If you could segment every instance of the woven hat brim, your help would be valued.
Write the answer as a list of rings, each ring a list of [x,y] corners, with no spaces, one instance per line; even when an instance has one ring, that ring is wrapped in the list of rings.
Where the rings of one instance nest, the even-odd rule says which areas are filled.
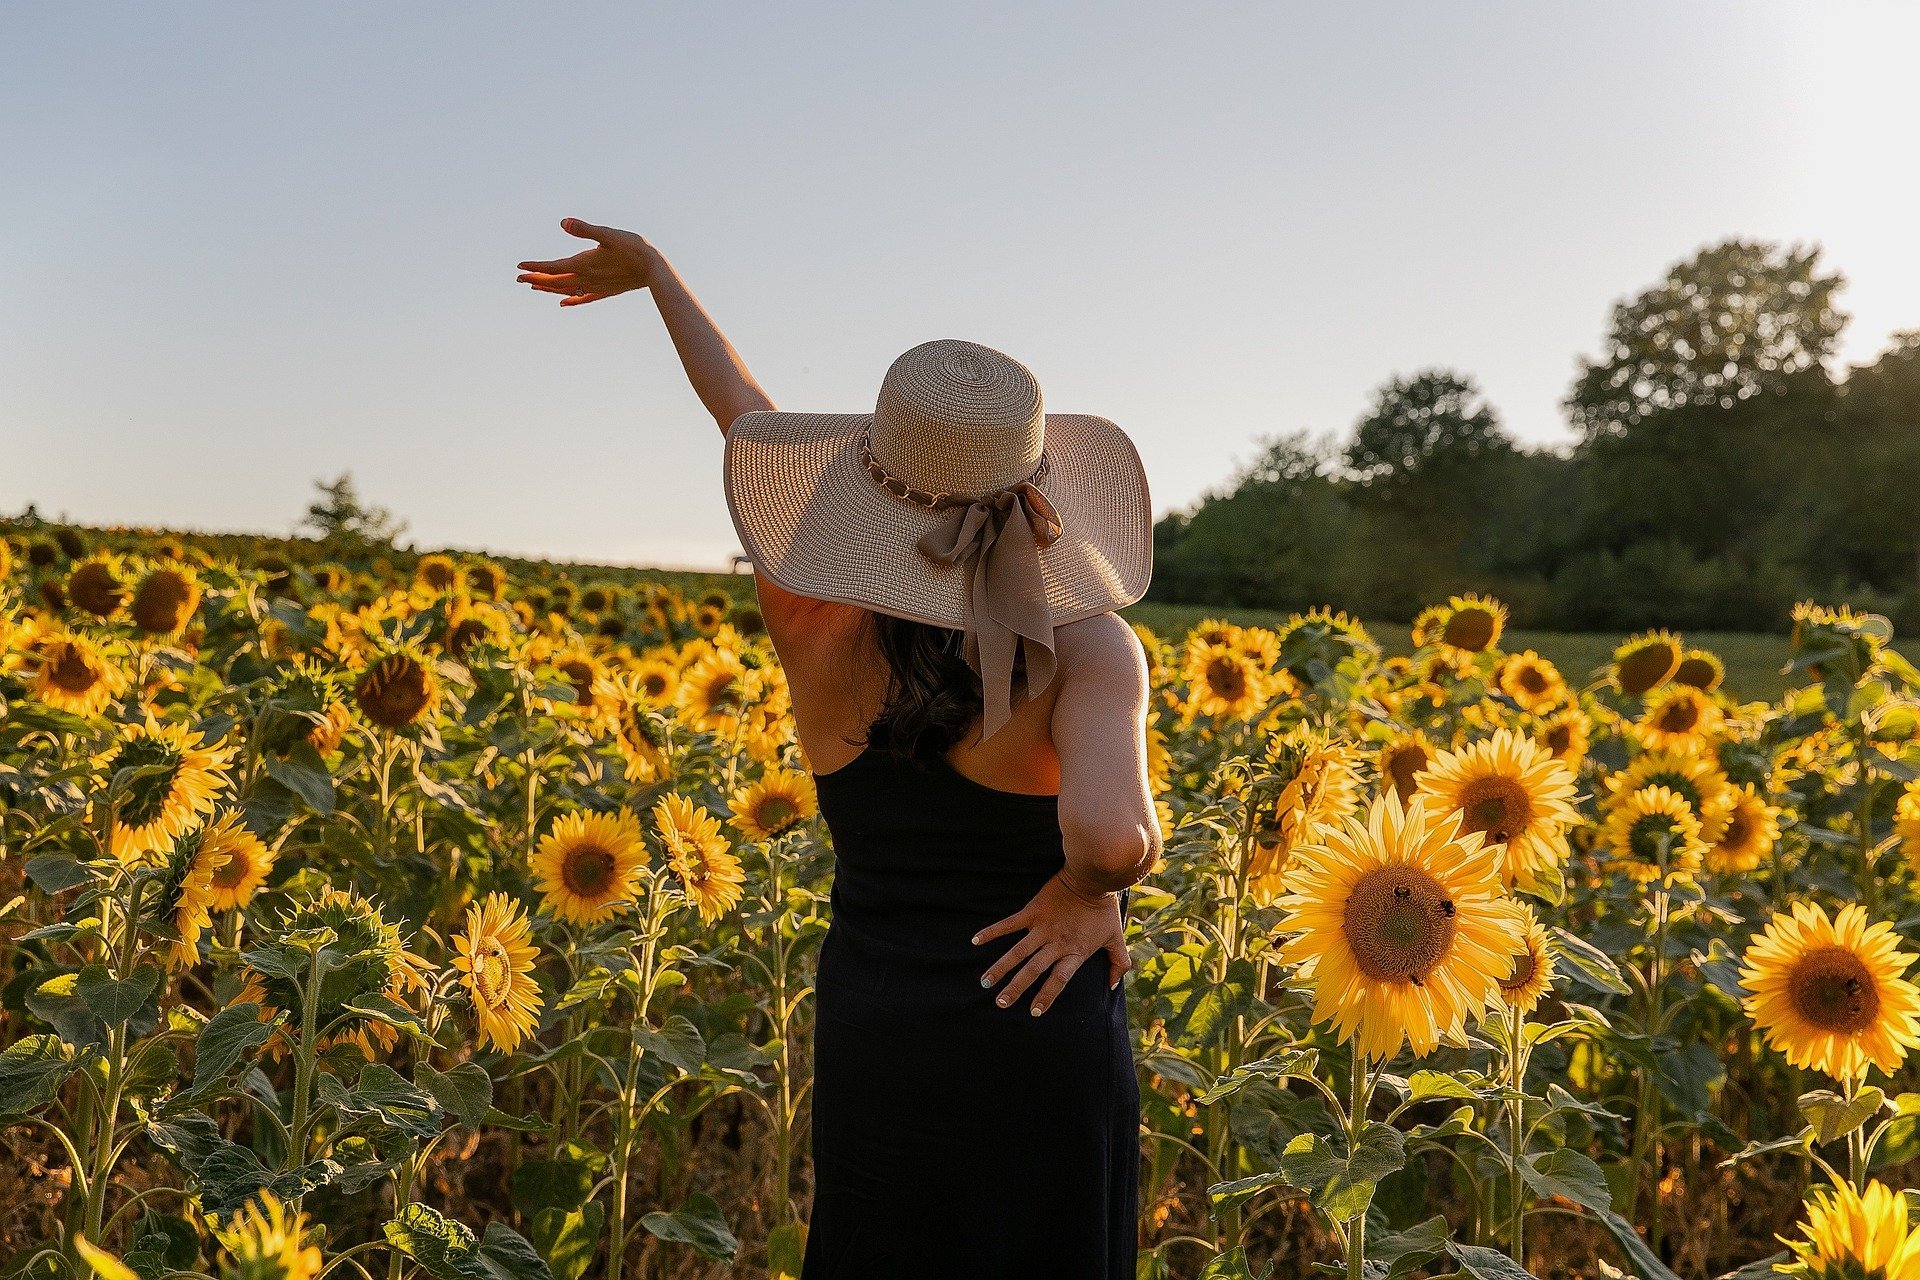
[[[858,450],[873,415],[758,412],[741,416],[728,431],[723,478],[730,512],[748,559],[778,585],[798,595],[850,604],[915,621],[957,628],[965,624],[967,583],[965,569],[938,563],[917,549],[921,537],[951,516],[897,498],[880,487],[863,467]],[[1133,604],[1145,593],[1152,571],[1151,505],[1145,472],[1133,443],[1114,422],[1091,415],[1047,414],[1045,429],[1046,468],[1037,485],[1061,516],[1062,537],[1040,553],[1049,611],[1056,626]]]

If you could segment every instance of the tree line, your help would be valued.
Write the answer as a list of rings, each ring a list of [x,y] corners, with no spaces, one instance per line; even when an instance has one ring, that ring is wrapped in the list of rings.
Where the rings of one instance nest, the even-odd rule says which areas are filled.
[[[1389,379],[1344,442],[1301,432],[1265,441],[1262,455],[1221,490],[1156,523],[1155,600],[1282,609],[1330,605],[1373,618],[1407,619],[1438,597],[1470,589],[1499,595],[1519,625],[1568,630],[1631,630],[1653,626],[1777,631],[1796,600],[1813,596],[1889,614],[1901,625],[1920,628],[1920,329],[1898,335],[1872,363],[1836,371],[1834,351],[1849,317],[1834,302],[1843,277],[1821,269],[1818,248],[1733,240],[1704,249],[1636,297],[1616,303],[1603,353],[1583,360],[1563,407],[1579,438],[1569,449],[1524,448],[1513,439],[1470,375],[1436,367]]]

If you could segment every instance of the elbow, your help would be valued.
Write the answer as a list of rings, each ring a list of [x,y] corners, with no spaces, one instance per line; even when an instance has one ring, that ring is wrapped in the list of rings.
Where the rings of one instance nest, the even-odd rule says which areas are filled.
[[[1148,874],[1161,855],[1162,844],[1157,822],[1095,821],[1062,825],[1068,859],[1091,877],[1098,877],[1108,892],[1131,886]]]

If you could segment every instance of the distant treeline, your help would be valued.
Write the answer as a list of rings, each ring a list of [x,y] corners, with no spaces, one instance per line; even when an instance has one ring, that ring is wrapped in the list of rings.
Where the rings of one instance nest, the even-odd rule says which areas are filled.
[[[1813,596],[1886,613],[1908,628],[1920,627],[1920,331],[1901,333],[1874,362],[1835,375],[1832,354],[1848,316],[1833,304],[1842,278],[1819,270],[1817,249],[1732,241],[1704,250],[1637,298],[1616,304],[1605,352],[1582,367],[1563,405],[1581,440],[1568,452],[1519,448],[1468,375],[1434,368],[1390,380],[1344,442],[1300,434],[1278,439],[1226,489],[1155,526],[1157,565],[1150,599],[1288,609],[1325,603],[1370,617],[1405,619],[1438,596],[1467,589],[1494,593],[1510,604],[1516,625],[1565,630],[1629,630],[1651,626],[1777,631],[1795,600]]]

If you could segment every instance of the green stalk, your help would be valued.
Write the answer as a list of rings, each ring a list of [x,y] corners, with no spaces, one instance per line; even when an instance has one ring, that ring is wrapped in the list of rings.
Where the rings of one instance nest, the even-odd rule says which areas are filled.
[[[1356,1034],[1353,1040],[1351,1077],[1347,1124],[1348,1156],[1350,1160],[1357,1149],[1366,1121],[1371,1099],[1371,1084],[1368,1073],[1368,1063]],[[1365,1211],[1354,1217],[1347,1227],[1347,1280],[1363,1280],[1365,1267]]]

